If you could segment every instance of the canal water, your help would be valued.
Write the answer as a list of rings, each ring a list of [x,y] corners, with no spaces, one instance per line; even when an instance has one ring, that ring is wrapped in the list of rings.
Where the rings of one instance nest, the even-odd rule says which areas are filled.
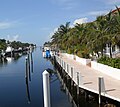
[[[38,48],[34,50],[33,54],[32,52],[33,60],[33,72],[31,72],[31,81],[26,82],[25,75],[26,66],[25,65],[25,59],[26,55],[22,55],[21,57],[17,57],[16,59],[10,59],[10,58],[5,61],[0,63],[0,107],[44,107],[43,102],[43,95],[42,78],[42,74],[45,69],[53,70],[55,72],[55,70],[53,64],[48,60],[43,58],[42,55],[42,51]],[[61,84],[56,73],[54,73],[51,76],[50,82],[51,92],[51,107],[72,107],[72,104],[69,102],[68,97],[62,89],[61,86]]]

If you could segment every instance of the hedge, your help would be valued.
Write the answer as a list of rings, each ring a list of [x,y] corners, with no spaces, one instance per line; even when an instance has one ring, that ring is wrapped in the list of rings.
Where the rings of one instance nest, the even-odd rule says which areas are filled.
[[[98,59],[98,63],[100,63],[110,66],[114,68],[116,68],[120,69],[120,58],[112,58],[106,57],[102,57]]]

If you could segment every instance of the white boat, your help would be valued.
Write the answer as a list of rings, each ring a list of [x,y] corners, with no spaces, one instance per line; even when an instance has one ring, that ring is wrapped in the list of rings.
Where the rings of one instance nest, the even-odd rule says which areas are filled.
[[[8,53],[8,52],[12,52],[13,50],[13,48],[9,46],[8,46],[5,52]]]

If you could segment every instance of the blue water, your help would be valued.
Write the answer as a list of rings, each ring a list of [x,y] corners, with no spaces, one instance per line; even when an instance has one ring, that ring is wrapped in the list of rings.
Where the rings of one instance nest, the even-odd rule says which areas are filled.
[[[31,81],[28,81],[28,84],[26,84],[25,73],[25,55],[16,60],[13,59],[11,62],[6,62],[3,64],[2,62],[0,65],[0,107],[44,107],[43,102],[43,95],[42,78],[42,74],[44,70],[49,68],[53,70],[55,72],[54,67],[50,61],[42,57],[42,53],[38,47],[33,53],[33,74],[31,71]],[[57,78],[57,74],[53,74],[51,81],[50,88],[51,86],[51,103],[52,107],[72,107],[72,105],[68,100],[68,96],[62,91],[60,87],[61,85],[59,79]],[[27,91],[29,90],[29,96],[27,92]]]

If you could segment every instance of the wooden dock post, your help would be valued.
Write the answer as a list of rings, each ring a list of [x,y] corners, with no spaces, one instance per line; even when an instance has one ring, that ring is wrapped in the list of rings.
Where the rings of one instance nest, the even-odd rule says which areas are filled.
[[[73,91],[74,87],[73,89],[74,85],[73,78],[73,67],[71,67],[70,72],[71,70],[70,74],[71,80],[71,91]]]
[[[84,85],[83,84],[83,78],[80,72],[77,72],[77,80],[78,86]]]
[[[103,92],[105,95],[105,89],[104,78],[103,77],[99,77],[98,80],[99,93],[99,106],[101,103],[101,93]]]
[[[30,53],[31,57],[31,71],[33,74],[33,59],[32,52]]]
[[[28,79],[28,57],[25,58],[26,62],[26,70],[25,77],[27,81]]]
[[[73,70],[74,70],[72,66],[71,68],[71,77],[73,80]]]
[[[67,73],[69,73],[69,64],[67,64]]]
[[[31,77],[30,68],[30,57],[28,52],[28,65],[29,77],[29,81],[31,81]]]
[[[101,103],[101,78],[99,76],[99,106]]]
[[[44,107],[51,107],[50,100],[50,84],[49,77],[49,73],[45,70],[43,73],[43,85],[44,99]]]
[[[76,72],[77,78],[77,84],[79,87],[79,72]]]

